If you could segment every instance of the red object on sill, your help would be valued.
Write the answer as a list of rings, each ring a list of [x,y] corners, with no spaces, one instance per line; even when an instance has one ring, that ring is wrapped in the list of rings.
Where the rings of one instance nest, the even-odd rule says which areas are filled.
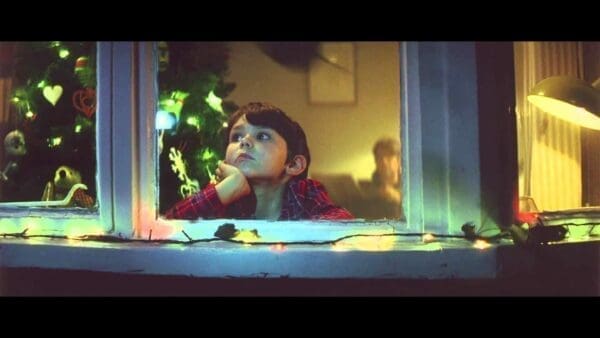
[[[537,219],[539,214],[539,210],[533,198],[529,196],[520,196],[519,199],[519,207],[517,215],[517,220],[521,223],[527,223],[530,227],[535,225],[537,223]]]
[[[520,223],[526,223],[530,225],[532,225],[537,222],[536,221],[538,216],[538,212],[519,212],[517,218]]]

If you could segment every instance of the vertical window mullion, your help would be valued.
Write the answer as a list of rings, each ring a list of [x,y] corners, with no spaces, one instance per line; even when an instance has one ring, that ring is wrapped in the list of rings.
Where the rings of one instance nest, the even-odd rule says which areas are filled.
[[[139,204],[139,215],[135,230],[137,236],[145,237],[149,235],[148,230],[155,226],[157,222],[158,210],[157,205],[158,201],[157,190],[158,185],[156,175],[157,159],[155,119],[155,115],[157,104],[157,92],[158,94],[156,75],[157,63],[156,65],[155,43],[150,42],[140,43],[138,63],[140,71],[138,75],[140,116],[138,128],[139,132],[139,156],[140,162],[145,164],[139,166],[139,193],[140,197]]]
[[[132,225],[133,215],[133,202],[135,185],[133,172],[135,153],[133,148],[135,108],[135,99],[133,75],[134,59],[134,42],[114,42],[112,50],[113,59],[112,68],[112,95],[113,99],[112,104],[112,160],[110,164],[112,175],[113,219],[115,232],[129,235],[133,229]]]
[[[112,218],[112,169],[111,143],[113,138],[112,123],[112,114],[113,110],[112,99],[112,43],[106,42],[98,42],[98,75],[97,96],[98,100],[97,129],[97,164],[98,200],[100,216],[100,223],[106,224],[105,229],[112,231],[114,230],[114,224]]]
[[[419,67],[419,42],[403,42],[401,50],[401,94],[402,134],[402,143],[403,191],[405,195],[403,206],[407,219],[407,225],[415,231],[422,232],[424,228],[423,187],[422,145],[421,136],[421,117]]]

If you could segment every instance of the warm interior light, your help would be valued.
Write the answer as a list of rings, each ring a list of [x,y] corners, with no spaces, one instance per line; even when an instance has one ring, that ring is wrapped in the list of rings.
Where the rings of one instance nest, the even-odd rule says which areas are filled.
[[[527,98],[529,102],[533,104],[543,111],[559,118],[578,125],[592,129],[600,130],[600,90],[582,80],[566,76],[555,76],[543,80],[536,85],[531,91]]]
[[[528,97],[528,101],[535,105],[540,109],[554,116],[572,123],[595,130],[600,130],[600,117],[590,112],[583,108],[575,106],[566,102],[548,97],[530,95]]]

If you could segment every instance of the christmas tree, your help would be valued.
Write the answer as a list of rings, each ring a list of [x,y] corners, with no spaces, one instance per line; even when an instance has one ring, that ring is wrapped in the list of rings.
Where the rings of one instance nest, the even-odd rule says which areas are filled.
[[[10,113],[9,126],[4,126],[5,147],[0,175],[0,202],[15,201],[39,201],[60,166],[66,165],[78,171],[84,184],[88,187],[87,194],[96,199],[96,95],[96,44],[92,42],[53,42],[15,42],[11,77],[13,90]],[[223,81],[228,69],[229,50],[225,42],[159,42],[159,105],[156,118],[159,147],[159,195],[161,212],[205,186],[212,178],[218,160],[224,157],[225,144],[223,134],[229,114],[237,108],[232,102],[221,101],[234,89],[234,84]]]
[[[22,42],[11,45],[12,62],[9,76],[12,80],[12,91],[8,122],[3,128],[4,149],[0,176],[1,202],[12,201],[40,201],[48,183],[53,181],[58,168],[62,166],[68,166],[80,174],[82,183],[86,184],[88,188],[86,193],[96,200],[96,146],[95,142],[96,124],[96,76],[95,57],[96,45],[92,42],[53,42]]]
[[[214,178],[214,171],[219,160],[224,158],[225,144],[223,132],[226,130],[228,117],[238,107],[232,102],[222,100],[236,87],[233,83],[227,83],[224,79],[228,72],[229,49],[226,43],[218,42],[160,42],[159,47],[159,106],[156,118],[157,124],[160,169],[159,173],[160,181],[159,192],[161,213],[171,207],[178,201],[201,189]]]

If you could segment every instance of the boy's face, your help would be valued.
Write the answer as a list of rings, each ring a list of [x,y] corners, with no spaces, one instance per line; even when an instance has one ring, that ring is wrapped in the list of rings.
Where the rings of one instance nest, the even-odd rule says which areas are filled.
[[[250,180],[278,180],[282,178],[284,174],[287,157],[287,144],[284,138],[274,130],[268,127],[256,126],[249,123],[244,115],[233,125],[229,137],[229,141],[226,152],[226,162],[236,167]]]

